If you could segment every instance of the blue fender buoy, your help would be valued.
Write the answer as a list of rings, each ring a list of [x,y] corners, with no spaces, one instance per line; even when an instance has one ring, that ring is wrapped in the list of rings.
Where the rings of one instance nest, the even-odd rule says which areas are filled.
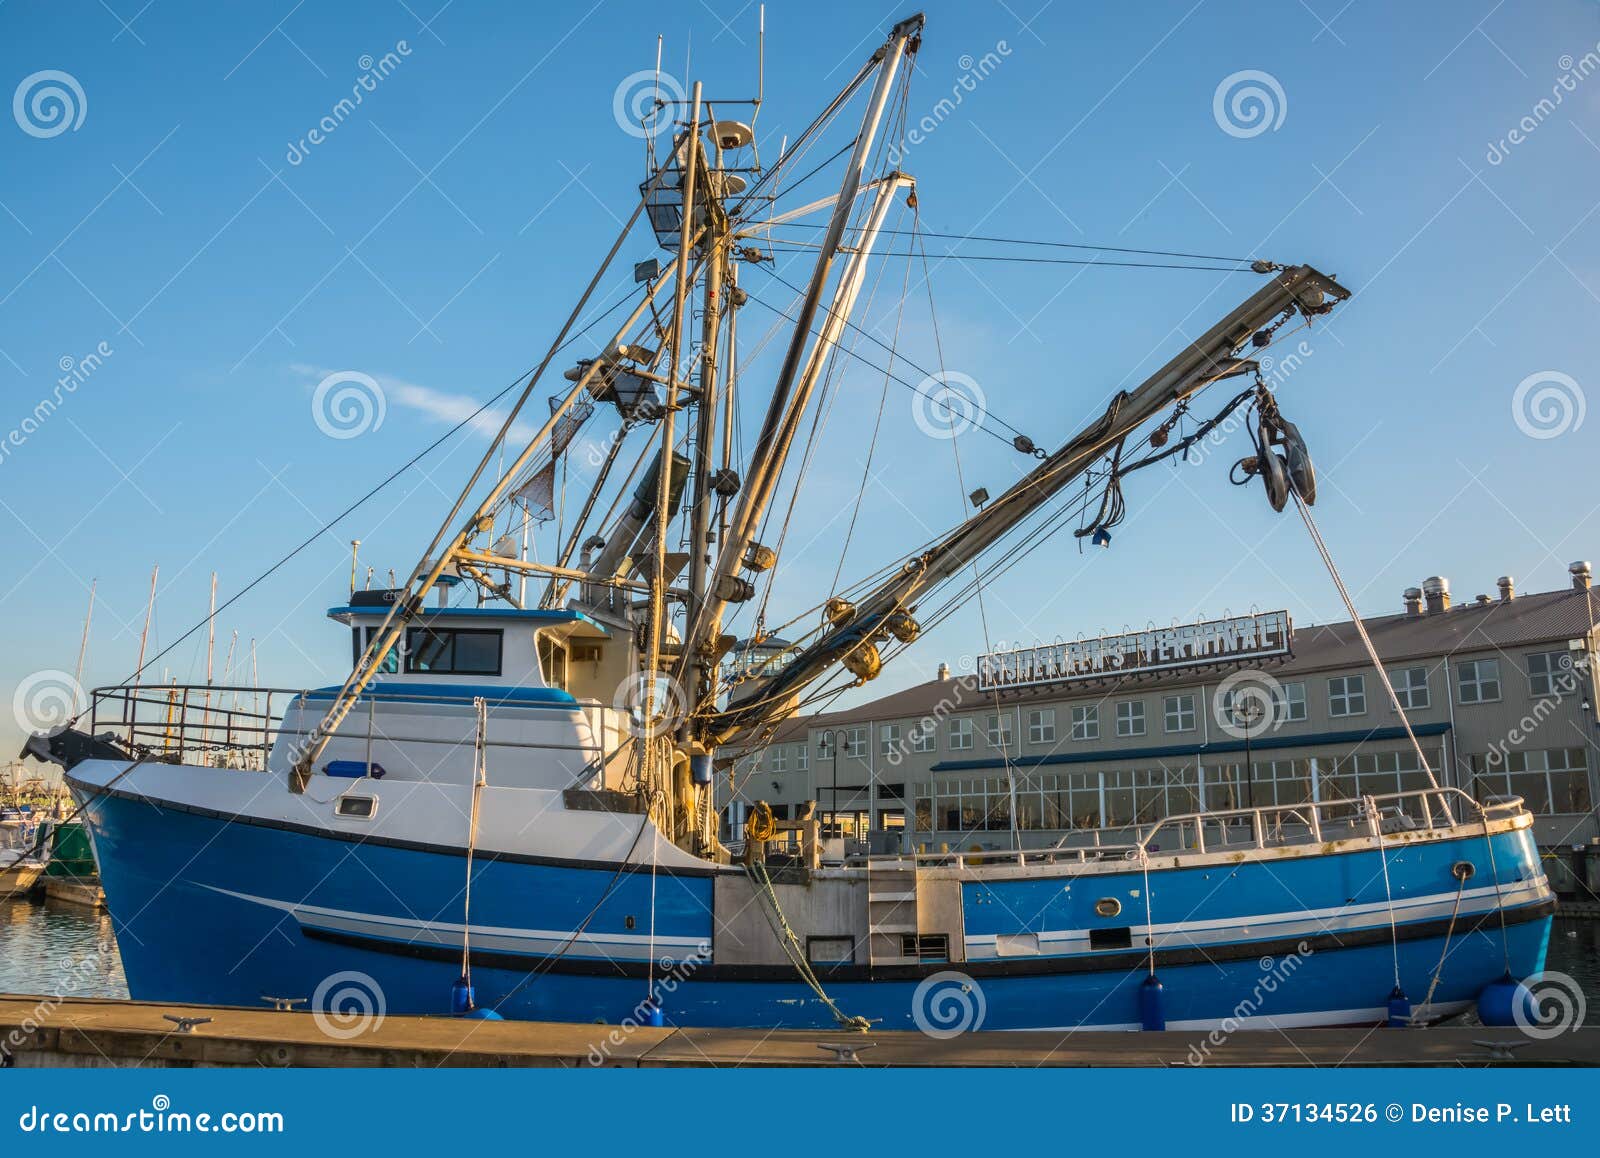
[[[1141,983],[1138,996],[1141,1024],[1141,1028],[1146,1031],[1163,1031],[1166,1027],[1164,1004],[1164,984],[1152,973]]]
[[[1402,988],[1397,985],[1391,992],[1387,1001],[1388,1016],[1386,1025],[1391,1028],[1405,1028],[1410,1025],[1412,1014],[1412,1005]]]
[[[451,996],[450,1011],[453,1016],[465,1016],[471,1013],[475,1008],[475,999],[474,989],[467,976],[463,975],[451,986]]]
[[[1510,1027],[1518,1024],[1517,1015],[1520,1009],[1524,1023],[1532,1024],[1538,1021],[1536,1005],[1530,991],[1507,972],[1502,978],[1486,986],[1478,997],[1477,1010],[1480,1021],[1487,1027]]]
[[[644,1011],[644,1021],[646,1025],[653,1027],[664,1027],[666,1023],[663,1007],[652,997],[645,1002]]]

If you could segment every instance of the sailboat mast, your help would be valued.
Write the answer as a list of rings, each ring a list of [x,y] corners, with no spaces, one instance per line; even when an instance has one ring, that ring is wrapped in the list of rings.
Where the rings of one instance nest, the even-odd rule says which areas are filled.
[[[77,661],[74,678],[76,683],[81,685],[86,657],[86,653],[95,601],[97,584],[97,578],[91,581],[88,605]]]

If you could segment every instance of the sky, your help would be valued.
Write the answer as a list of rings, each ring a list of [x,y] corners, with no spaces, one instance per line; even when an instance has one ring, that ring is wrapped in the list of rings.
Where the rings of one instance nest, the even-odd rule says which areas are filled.
[[[148,655],[169,646],[205,615],[212,572],[224,601],[533,365],[554,336],[636,198],[643,143],[624,113],[662,38],[666,79],[731,103],[756,92],[758,5],[733,0],[682,4],[280,0],[231,7],[167,0],[11,1],[0,7],[0,80],[14,98],[0,125],[0,576],[0,748],[8,756],[76,668],[91,584],[97,592],[81,684],[115,684],[135,669],[152,568],[160,566]],[[977,0],[931,4],[906,108],[915,135],[899,165],[916,178],[922,230],[1308,263],[1339,278],[1354,296],[1294,342],[1298,365],[1274,384],[1319,464],[1318,522],[1363,614],[1398,612],[1403,589],[1440,573],[1468,600],[1510,573],[1525,591],[1565,586],[1567,563],[1600,554],[1600,498],[1593,484],[1600,234],[1600,6],[1588,0],[1543,3],[1182,0],[1136,6]],[[1053,449],[1257,288],[1254,274],[947,260],[950,243],[929,238],[930,268],[891,256],[874,265],[857,321],[900,351],[895,373],[913,382],[940,368],[980,390],[987,415]],[[992,648],[1282,607],[1301,624],[1343,618],[1334,588],[1299,522],[1226,478],[1248,445],[1240,434],[1201,460],[1130,477],[1127,519],[1106,551],[1052,538],[932,631],[869,689],[885,694]],[[831,390],[766,626],[818,601],[841,569],[857,578],[965,516],[968,490],[1002,491],[1030,462],[978,429],[948,439],[925,434],[913,392],[883,380],[884,350],[857,338]],[[338,681],[349,667],[348,635],[322,615],[346,595],[353,538],[365,565],[408,573],[488,443],[481,420],[453,436],[226,609],[216,622],[216,678],[246,682],[253,639],[262,685],[295,688]],[[910,7],[780,0],[766,7],[765,98],[755,127],[767,162],[827,103]],[[742,336],[759,345],[806,269],[792,248],[776,267],[748,267]],[[204,680],[204,630],[159,659],[157,677]],[[742,396],[758,401],[770,383],[782,335],[743,364]],[[666,254],[636,231],[599,301],[626,290],[633,262]],[[334,374],[367,390],[368,410],[336,411],[320,384]],[[1084,256],[1081,251],[959,242],[959,252]],[[754,400],[743,409],[746,446],[760,414]]]

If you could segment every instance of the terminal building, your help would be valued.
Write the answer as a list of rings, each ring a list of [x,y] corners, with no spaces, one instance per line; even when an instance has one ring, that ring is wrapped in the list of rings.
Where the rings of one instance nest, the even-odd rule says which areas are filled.
[[[984,655],[970,673],[953,675],[942,664],[938,678],[856,707],[789,720],[762,749],[741,755],[720,791],[730,830],[737,832],[751,804],[766,800],[780,819],[800,819],[810,808],[847,848],[892,851],[1048,846],[1077,830],[1151,823],[1168,815],[1350,799],[1428,787],[1423,758],[1443,785],[1458,787],[1480,800],[1520,795],[1537,817],[1536,838],[1546,850],[1571,850],[1600,839],[1593,806],[1600,796],[1595,696],[1597,617],[1589,563],[1573,563],[1569,589],[1523,595],[1503,576],[1496,594],[1453,603],[1449,583],[1439,576],[1405,592],[1400,612],[1363,621],[1393,685],[1402,720],[1351,621],[1299,628],[1281,611]]]

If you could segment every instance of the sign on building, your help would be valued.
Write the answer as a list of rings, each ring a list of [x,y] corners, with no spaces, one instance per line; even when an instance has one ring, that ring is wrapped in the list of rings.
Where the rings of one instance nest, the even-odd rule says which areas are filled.
[[[979,689],[1076,682],[1290,654],[1293,624],[1287,609],[1190,624],[984,654],[978,657]]]

